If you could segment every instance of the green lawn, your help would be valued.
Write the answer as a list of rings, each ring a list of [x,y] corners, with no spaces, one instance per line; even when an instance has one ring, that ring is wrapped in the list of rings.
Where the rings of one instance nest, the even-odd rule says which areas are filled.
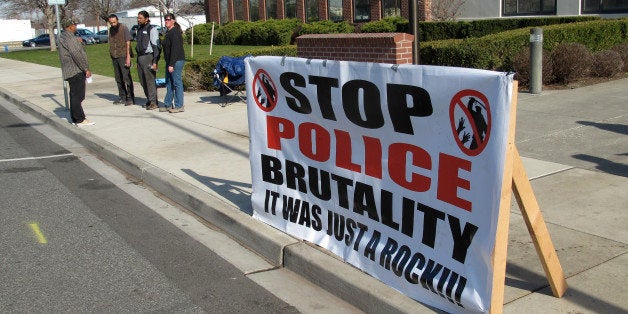
[[[114,73],[109,54],[108,44],[97,44],[85,46],[90,65],[90,69],[93,73],[106,76],[113,77]],[[60,67],[58,52],[47,49],[31,50],[16,51],[5,53],[1,53],[0,57],[51,66]],[[232,55],[239,52],[267,48],[264,46],[246,46],[224,45],[213,45],[212,50],[212,56]],[[209,55],[210,45],[194,45],[194,57],[191,58],[191,45],[184,45],[186,56],[186,61],[208,59]],[[163,56],[159,65],[158,78],[164,78],[164,65]],[[134,82],[138,81],[137,71],[135,67],[131,72]],[[134,42],[131,47],[134,47]],[[133,63],[135,66],[135,59]]]

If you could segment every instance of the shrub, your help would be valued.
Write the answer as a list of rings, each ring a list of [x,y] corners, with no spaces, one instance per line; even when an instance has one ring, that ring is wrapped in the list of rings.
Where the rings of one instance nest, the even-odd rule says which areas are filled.
[[[364,33],[374,33],[397,32],[409,32],[409,22],[407,19],[400,17],[388,17],[381,20],[369,22],[362,25],[360,31]]]
[[[328,21],[330,20],[325,20],[304,24],[303,23],[299,35],[308,34],[326,34],[349,33],[353,33],[355,29],[354,27],[345,21],[338,22]]]
[[[612,48],[613,50],[618,52],[623,62],[623,71],[628,71],[628,43],[624,43],[616,46]]]
[[[597,52],[593,55],[593,60],[591,72],[592,76],[603,77],[611,77],[622,71],[624,64],[622,60],[621,56],[617,51],[611,50],[605,50]]]
[[[551,54],[552,63],[554,64],[553,71],[554,75],[557,82],[566,84],[589,74],[593,60],[592,54],[585,45],[578,43],[562,43],[557,46]]]
[[[530,75],[530,48],[526,47],[518,53],[513,57],[513,68],[516,73],[514,78],[519,81],[520,85],[525,86],[529,85]],[[554,80],[553,75],[553,65],[548,51],[544,50],[542,52],[542,83],[545,84],[551,83]]]
[[[194,44],[207,44],[205,45],[211,44],[211,39],[212,23],[207,23],[205,24],[193,25],[194,31]],[[185,32],[186,43],[191,43],[191,32],[192,28],[188,28]],[[214,34],[216,34],[219,27],[217,24],[214,28]]]

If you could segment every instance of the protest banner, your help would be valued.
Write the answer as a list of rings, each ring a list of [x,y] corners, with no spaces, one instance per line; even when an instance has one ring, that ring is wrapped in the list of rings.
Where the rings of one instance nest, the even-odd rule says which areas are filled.
[[[512,75],[491,71],[443,67],[315,60],[280,57],[257,57],[245,59],[253,191],[252,204],[254,217],[293,236],[316,244],[336,254],[344,260],[414,299],[450,312],[486,312],[490,309],[493,286],[493,256],[504,182],[511,183],[503,177],[509,138],[513,84]]]

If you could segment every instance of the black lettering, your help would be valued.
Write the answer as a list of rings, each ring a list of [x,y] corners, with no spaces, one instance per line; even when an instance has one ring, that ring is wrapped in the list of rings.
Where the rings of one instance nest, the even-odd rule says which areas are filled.
[[[286,167],[285,172],[286,178],[286,187],[295,190],[297,190],[303,193],[307,193],[307,188],[306,183],[304,178],[305,176],[305,169],[301,164],[293,162],[289,160],[286,160]]]
[[[331,176],[332,180],[336,181],[337,185],[338,195],[338,205],[346,209],[349,209],[348,188],[348,187],[353,185],[353,181],[351,179],[345,178],[344,177],[333,174]]]
[[[312,219],[313,217],[312,224],[312,228],[316,231],[321,231],[322,229],[322,221],[320,216],[322,211],[322,210],[318,205],[314,204],[313,206],[312,204]]]
[[[413,200],[403,197],[402,202],[402,223],[401,232],[409,237],[413,237],[414,221],[415,212],[414,209],[415,203]]]
[[[381,104],[380,93],[376,85],[371,82],[363,80],[353,80],[344,84],[342,88],[342,92],[343,108],[348,119],[355,124],[365,128],[374,129],[382,127],[385,123],[381,109]],[[362,115],[360,107],[362,107],[364,114],[364,118]],[[363,105],[360,106],[360,99],[363,99]],[[363,91],[363,97],[360,97],[360,91]]]
[[[309,204],[307,201],[303,201],[300,210],[299,220],[298,223],[299,225],[303,225],[309,228],[311,223],[310,211]]]
[[[390,263],[392,258],[392,254],[394,254],[398,247],[398,243],[393,239],[389,237],[380,255],[380,259],[379,262],[380,266],[381,266],[388,270],[390,269]]]
[[[376,249],[381,237],[381,233],[377,230],[373,230],[373,234],[371,238],[365,247],[364,256],[372,260],[373,261],[375,261],[375,257]]]
[[[301,87],[306,87],[306,82],[304,77],[297,73],[291,72],[285,72],[280,75],[280,83],[285,91],[289,94],[295,98],[286,96],[286,102],[289,108],[298,113],[310,114],[312,110],[310,103],[306,95],[305,95],[295,88],[294,86]]]
[[[283,207],[282,211],[283,217],[284,220],[288,220],[293,223],[297,221],[298,216],[301,203],[300,199],[295,199],[291,197],[284,195],[283,198]]]
[[[394,230],[399,230],[399,224],[394,221],[393,214],[393,196],[392,192],[385,190],[381,190],[381,220],[382,224],[388,226]]]
[[[462,263],[464,263],[466,259],[468,249],[476,232],[478,229],[478,227],[474,225],[467,222],[463,231],[461,233],[460,227],[460,223],[459,219],[453,216],[448,215],[449,224],[453,240],[453,247],[452,258]]]
[[[281,171],[282,166],[281,161],[277,158],[267,155],[261,154],[261,160],[262,180],[269,183],[279,185],[283,184],[283,177]]]
[[[341,241],[344,239],[345,229],[345,221],[344,216],[340,215],[341,214],[334,213],[334,225],[333,223],[334,229],[334,233],[336,240]]]
[[[357,223],[359,230],[356,240],[353,247],[354,251],[358,251],[359,247],[359,245],[364,234],[368,229],[369,228],[365,225],[360,223]]]
[[[387,84],[387,93],[388,107],[393,126],[396,132],[408,134],[414,134],[410,117],[423,117],[430,116],[433,112],[431,100],[429,93],[424,89],[418,86],[395,84]],[[412,96],[412,102],[408,105],[408,96]]]
[[[358,224],[353,220],[349,218],[347,219],[346,220],[346,229],[347,233],[345,236],[345,245],[350,246],[353,241],[355,234],[354,230]]]
[[[402,245],[397,252],[392,262],[392,269],[395,274],[400,277],[403,273],[404,269],[404,267],[410,258],[411,254],[412,254],[410,248],[405,245]]]
[[[322,117],[326,119],[336,121],[336,119],[331,100],[331,88],[338,88],[338,79],[334,78],[325,77],[317,76],[309,76],[309,83],[317,86],[317,95]]]
[[[424,204],[418,203],[417,208],[420,211],[424,213],[423,234],[422,239],[422,243],[434,249],[435,238],[437,225],[437,220],[444,220],[445,216],[445,213],[432,208]]]
[[[355,182],[354,201],[354,207],[353,211],[358,214],[363,215],[365,210],[367,211],[369,218],[375,221],[379,221],[375,200],[374,194],[372,186],[357,181]]]
[[[313,167],[308,167],[309,181],[309,186],[311,194],[321,200],[325,200],[326,201],[331,199],[331,194],[330,173],[322,170],[318,170]]]
[[[437,263],[432,260],[429,260],[426,267],[421,275],[420,280],[424,288],[428,289],[433,292],[437,293],[434,287],[433,281],[436,276],[441,270],[443,266]]]
[[[413,255],[413,256],[409,263],[407,264],[406,269],[404,274],[407,281],[413,284],[418,284],[419,280],[419,279],[418,275],[412,270],[416,269],[420,269],[419,270],[423,268],[425,264],[425,259],[424,255],[418,252]]]

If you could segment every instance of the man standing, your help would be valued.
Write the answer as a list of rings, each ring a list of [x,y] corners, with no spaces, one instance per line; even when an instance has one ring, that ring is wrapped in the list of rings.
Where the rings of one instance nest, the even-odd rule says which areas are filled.
[[[138,13],[137,21],[139,26],[137,30],[136,41],[137,42],[136,49],[138,55],[137,59],[139,79],[147,99],[146,106],[146,110],[153,110],[158,108],[157,95],[157,91],[155,82],[157,66],[160,56],[159,36],[157,28],[150,25],[149,15],[148,12],[143,10]]]
[[[60,41],[58,45],[63,79],[69,83],[70,91],[70,102],[71,118],[73,123],[78,126],[85,126],[95,124],[86,119],[82,106],[82,102],[85,98],[85,94],[86,78],[91,77],[92,73],[90,72],[86,53],[82,44],[74,34],[76,31],[76,23],[70,19],[65,19],[61,24],[64,29],[60,36]]]
[[[132,77],[130,73],[131,60],[130,47],[131,35],[129,30],[126,26],[119,23],[118,18],[115,14],[108,15],[108,20],[110,25],[109,34],[109,50],[112,61],[114,72],[119,94],[119,99],[113,102],[115,104],[120,104],[124,103],[126,107],[132,105],[135,103]]]

